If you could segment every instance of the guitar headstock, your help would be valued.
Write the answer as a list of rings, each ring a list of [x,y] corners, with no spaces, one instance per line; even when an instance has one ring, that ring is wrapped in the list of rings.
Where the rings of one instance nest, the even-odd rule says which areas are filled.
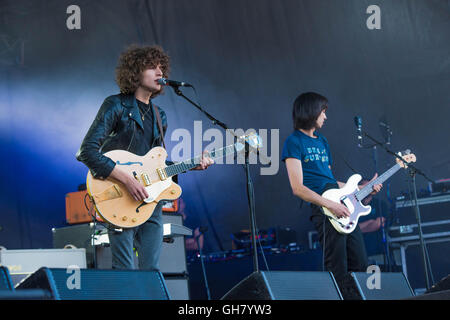
[[[236,143],[236,147],[237,151],[242,151],[245,147],[245,142],[249,144],[250,150],[251,151],[257,150],[262,147],[262,140],[256,132],[252,132],[248,134],[238,137],[238,142]]]
[[[398,154],[405,162],[409,163],[416,162],[416,156],[408,150],[407,150],[403,152],[399,152]],[[396,158],[396,162],[403,168],[405,169],[407,168],[406,164],[402,161],[400,159]]]

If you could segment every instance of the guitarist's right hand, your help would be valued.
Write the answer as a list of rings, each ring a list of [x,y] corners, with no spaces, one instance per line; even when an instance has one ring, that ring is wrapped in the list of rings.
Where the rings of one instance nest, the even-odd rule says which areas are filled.
[[[147,198],[149,197],[149,196],[144,186],[134,178],[129,178],[125,183],[125,185],[129,192],[136,201],[142,201]]]
[[[149,196],[143,185],[133,177],[122,170],[115,166],[113,170],[110,175],[111,177],[116,179],[123,183],[127,189],[128,191],[136,201],[142,201],[147,198],[149,197]]]
[[[348,209],[345,205],[336,202],[330,201],[330,204],[326,207],[338,218],[349,217],[350,215],[350,213]]]

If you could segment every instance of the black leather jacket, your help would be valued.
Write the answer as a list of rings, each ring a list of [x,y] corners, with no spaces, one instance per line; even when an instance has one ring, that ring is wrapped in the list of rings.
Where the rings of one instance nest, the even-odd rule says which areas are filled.
[[[140,142],[144,137],[143,125],[135,96],[131,95],[118,94],[107,97],[100,108],[81,145],[76,155],[76,159],[82,162],[88,167],[95,178],[103,179],[107,178],[115,167],[115,162],[102,154],[106,152],[119,149],[128,151],[141,156],[146,154],[149,150]],[[150,147],[160,146],[162,142],[162,138],[158,128],[156,116],[153,116],[153,141]],[[166,114],[161,108],[157,107],[160,113],[164,134],[165,135],[167,128],[167,123]]]

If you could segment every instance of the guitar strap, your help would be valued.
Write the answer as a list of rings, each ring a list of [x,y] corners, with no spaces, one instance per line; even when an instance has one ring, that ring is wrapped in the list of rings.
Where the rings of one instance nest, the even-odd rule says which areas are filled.
[[[164,149],[166,149],[164,141],[164,134],[162,126],[162,122],[160,114],[156,106],[152,103],[154,113],[156,117],[159,131],[160,131],[161,139]]]

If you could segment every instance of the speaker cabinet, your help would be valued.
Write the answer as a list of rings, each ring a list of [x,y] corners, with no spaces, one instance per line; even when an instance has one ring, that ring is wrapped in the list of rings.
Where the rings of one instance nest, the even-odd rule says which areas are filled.
[[[286,271],[264,271],[253,273],[239,283],[221,298],[224,300],[342,300],[342,296],[333,276],[330,272]]]
[[[8,268],[4,266],[0,266],[0,290],[12,290],[14,289],[11,278],[9,272]]]
[[[387,273],[382,272],[377,275],[377,274],[361,272],[352,272],[351,275],[355,282],[359,292],[363,300],[390,300],[405,299],[414,295],[412,288],[403,273]],[[377,276],[380,276],[378,284],[373,277]]]
[[[450,300],[450,290],[445,290],[443,291],[439,291],[427,293],[420,295],[415,296],[405,299],[406,300]]]
[[[171,298],[171,300],[190,300],[188,278],[185,276],[169,276],[165,274],[164,275],[166,286]]]
[[[17,291],[24,289],[41,289],[49,291],[52,295],[53,299],[60,300],[166,300],[170,299],[164,279],[160,272],[135,270],[111,270],[89,269],[77,269],[73,270],[61,268],[49,268],[43,267],[25,279],[16,287]]]
[[[63,248],[69,244],[79,248],[85,248],[86,252],[87,268],[94,268],[94,247],[91,242],[92,236],[94,232],[94,223],[88,223],[86,224],[75,225],[59,228],[52,229],[53,239],[53,244],[54,248]],[[185,246],[185,238],[181,236],[179,237],[174,237],[170,243],[164,241],[162,244],[160,259],[160,272],[167,273],[187,274]],[[95,245],[96,261],[97,269],[112,269],[112,257],[107,230],[100,224],[96,224],[95,229],[96,233],[104,234],[105,245]],[[169,223],[174,224],[183,225],[182,215],[174,213],[167,214],[163,212],[162,219],[163,224]],[[135,267],[138,268],[138,258],[135,256]]]

